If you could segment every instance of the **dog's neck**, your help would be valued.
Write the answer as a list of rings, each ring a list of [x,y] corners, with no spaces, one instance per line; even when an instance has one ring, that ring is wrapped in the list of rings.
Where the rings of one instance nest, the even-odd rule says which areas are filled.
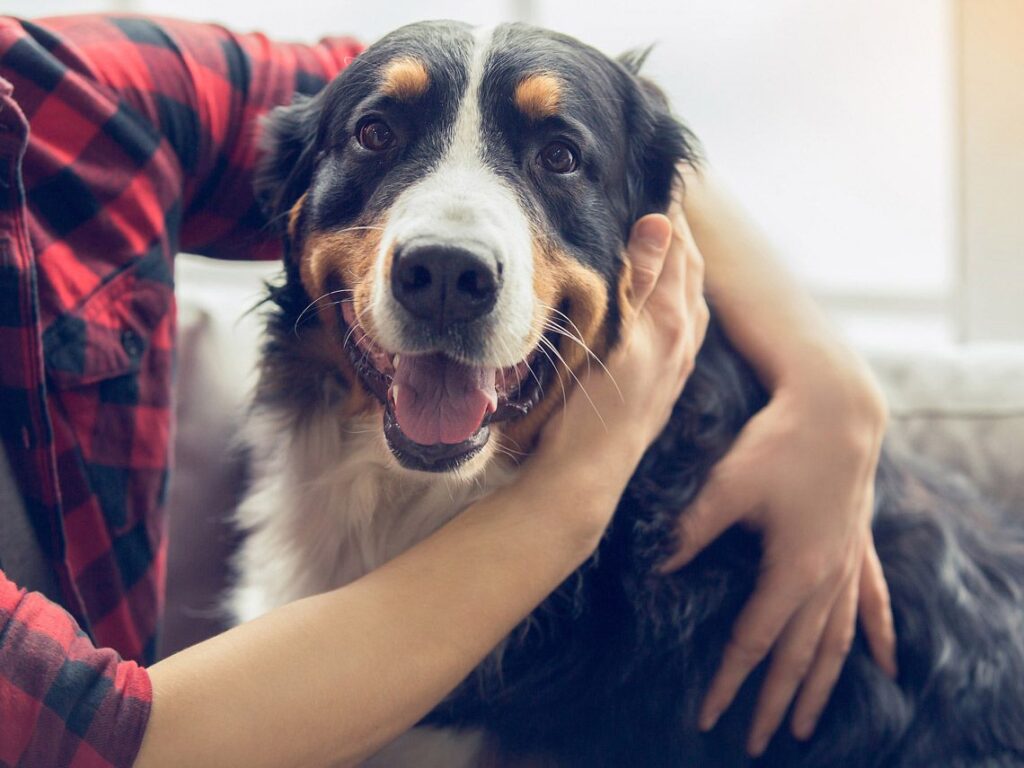
[[[290,583],[306,595],[340,586],[373,570],[430,535],[480,497],[512,481],[517,471],[511,464],[495,456],[472,477],[416,472],[400,468],[389,452],[382,435],[380,414],[343,418],[326,409],[296,421],[276,409],[257,409],[248,423],[247,443],[255,450],[257,487],[238,513],[242,527],[267,531],[267,541],[311,555],[317,562],[296,563],[297,573],[283,575],[282,583]],[[310,574],[321,574],[322,584],[305,584]],[[275,513],[285,506],[295,508],[290,514]]]

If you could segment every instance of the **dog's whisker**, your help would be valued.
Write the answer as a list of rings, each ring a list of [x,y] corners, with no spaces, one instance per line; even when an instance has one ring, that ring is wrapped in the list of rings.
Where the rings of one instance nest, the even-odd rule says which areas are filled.
[[[369,428],[359,429],[351,428],[347,428],[343,430],[345,434],[356,435],[373,434],[377,434],[378,430],[375,428]]]
[[[583,333],[569,315],[548,304],[545,302],[538,300],[539,305],[548,311],[552,314],[556,315],[564,319],[573,329],[579,338],[582,339]]]
[[[357,328],[361,330],[362,326],[354,324],[350,326],[342,342],[342,346],[345,347],[347,346],[353,334]]]
[[[499,337],[506,357],[510,359],[513,357],[507,340]],[[516,375],[516,390],[522,387],[522,378],[518,370],[518,363],[512,367]],[[499,369],[502,377],[502,386],[504,391],[508,392],[506,373],[507,367]],[[528,359],[523,360],[529,370],[529,364]],[[540,387],[540,382],[535,375],[534,377],[537,383]]]
[[[524,457],[529,454],[519,449],[518,443],[516,443],[516,449],[511,448],[506,441],[516,442],[509,437],[503,434],[496,434],[491,437],[495,440],[495,448],[511,458],[516,459]]]
[[[544,323],[544,327],[555,334],[563,336],[579,346],[585,352],[588,368],[588,374],[591,360],[595,362],[611,380],[620,398],[624,399],[622,392],[614,376],[600,357],[594,353],[586,343],[581,339],[570,333],[563,327],[548,318]]]
[[[554,360],[551,356],[546,347],[551,348],[553,346],[542,337],[542,342],[539,344],[538,348],[545,357],[555,372],[555,377],[560,386],[563,400],[563,409],[567,404],[567,392],[562,377],[558,373],[558,367]]]
[[[575,381],[577,386],[583,394],[606,430],[607,430],[607,425],[602,415],[588,392],[576,374],[567,364],[562,356],[550,341],[544,338],[544,342],[550,350],[561,362],[566,371]]]
[[[527,370],[537,384],[541,396],[543,397],[543,385],[539,377],[532,367],[529,362],[529,355],[522,361],[525,365]],[[516,386],[517,390],[522,387],[522,377],[518,370],[518,364],[514,368],[517,380]],[[502,343],[507,356],[511,358],[512,356],[508,349],[508,341],[503,339]]]
[[[298,328],[305,315],[320,302],[334,295],[342,293],[351,293],[351,289],[336,289],[323,294],[312,301],[304,308],[295,321],[293,328],[293,332],[298,336]]]
[[[518,391],[522,386],[522,377],[519,371],[518,363],[515,365],[511,366],[516,378],[516,390]],[[522,359],[528,370],[530,369],[529,358],[529,353]],[[503,344],[505,347],[507,354],[508,352],[508,341],[503,339]],[[503,385],[505,385],[504,376],[505,369],[502,369],[503,381]],[[512,354],[508,354],[508,357],[511,358]],[[538,385],[541,383],[537,380]]]
[[[385,227],[370,225],[362,225],[349,227],[339,230],[333,230],[330,234],[339,234],[352,231],[370,230],[385,231]]]
[[[567,338],[580,345],[587,355],[587,365],[590,366],[590,360],[593,358],[606,374],[611,375],[601,358],[594,352],[583,338],[583,332],[568,314],[542,301],[540,305],[554,314],[564,318],[571,327],[575,334],[570,333],[567,329],[560,325],[550,316],[545,319],[544,323],[546,328]],[[617,382],[614,389],[618,389]]]

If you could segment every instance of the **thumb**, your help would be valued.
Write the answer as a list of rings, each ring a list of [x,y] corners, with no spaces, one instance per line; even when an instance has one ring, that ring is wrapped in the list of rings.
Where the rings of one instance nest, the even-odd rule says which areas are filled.
[[[661,573],[670,573],[686,565],[723,532],[745,516],[756,503],[748,484],[731,477],[728,455],[711,473],[704,487],[693,502],[680,515],[677,525],[677,550],[657,567]]]
[[[627,248],[627,254],[630,266],[631,283],[630,302],[634,311],[641,310],[657,283],[662,271],[672,234],[672,225],[666,216],[659,214],[650,214],[639,219],[634,225]]]

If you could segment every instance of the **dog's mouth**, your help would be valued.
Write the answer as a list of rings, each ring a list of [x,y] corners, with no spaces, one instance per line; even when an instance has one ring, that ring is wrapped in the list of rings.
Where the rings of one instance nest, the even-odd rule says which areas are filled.
[[[544,384],[553,371],[549,356],[541,354],[540,344],[518,364],[504,368],[467,365],[441,352],[426,354],[401,354],[388,352],[373,340],[358,321],[352,302],[343,302],[339,311],[346,351],[363,384],[384,405],[383,428],[388,447],[404,467],[431,472],[449,471],[463,464],[484,448],[490,436],[490,425],[503,420],[523,417],[542,397]]]

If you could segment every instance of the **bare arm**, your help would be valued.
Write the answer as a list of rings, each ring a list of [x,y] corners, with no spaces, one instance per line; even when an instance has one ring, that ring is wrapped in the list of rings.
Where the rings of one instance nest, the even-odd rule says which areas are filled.
[[[894,637],[887,589],[870,533],[874,478],[887,416],[884,400],[867,366],[844,343],[814,303],[772,255],[773,248],[712,177],[687,171],[684,208],[696,241],[707,261],[707,293],[731,341],[752,365],[771,395],[770,404],[743,429],[736,443],[713,472],[704,490],[680,523],[680,552],[665,565],[668,570],[682,566],[722,531],[738,521],[763,531],[764,554],[758,588],[738,619],[722,665],[704,702],[701,723],[710,730],[752,669],[771,652],[771,662],[752,727],[748,749],[753,755],[762,753],[799,688],[791,729],[801,739],[810,735],[834,685],[852,640],[858,611],[876,661],[890,674],[895,674]]]
[[[504,635],[582,562],[594,546],[600,526],[585,519],[567,522],[552,512],[578,504],[583,487],[573,488],[574,499],[564,498],[565,486],[540,482],[517,486],[482,500],[422,544],[348,587],[295,602],[167,659],[150,669],[155,701],[138,766],[258,766],[347,764],[372,753],[415,723],[464,677]],[[608,508],[616,503],[613,486],[588,495],[587,507]]]
[[[706,291],[733,344],[755,368],[763,384],[772,392],[815,367],[830,367],[829,381],[840,389],[834,393],[836,400],[860,411],[860,415],[876,424],[885,420],[886,405],[878,386],[863,360],[842,342],[831,322],[776,257],[774,246],[751,221],[711,172],[703,173],[687,170],[684,209],[696,242],[706,260]]]
[[[708,320],[701,296],[701,261],[687,232],[678,233],[669,249],[670,224],[664,216],[650,216],[638,223],[630,249],[634,277],[632,305],[637,311],[620,347],[607,363],[617,383],[595,367],[583,381],[604,419],[597,418],[586,398],[571,395],[565,410],[546,427],[539,449],[514,485],[479,502],[421,544],[349,586],[290,604],[158,663],[150,671],[154,693],[152,714],[137,764],[141,766],[257,766],[350,764],[372,753],[420,719],[478,663],[528,612],[563,581],[595,548],[627,482],[647,445],[662,429],[690,371]]]

